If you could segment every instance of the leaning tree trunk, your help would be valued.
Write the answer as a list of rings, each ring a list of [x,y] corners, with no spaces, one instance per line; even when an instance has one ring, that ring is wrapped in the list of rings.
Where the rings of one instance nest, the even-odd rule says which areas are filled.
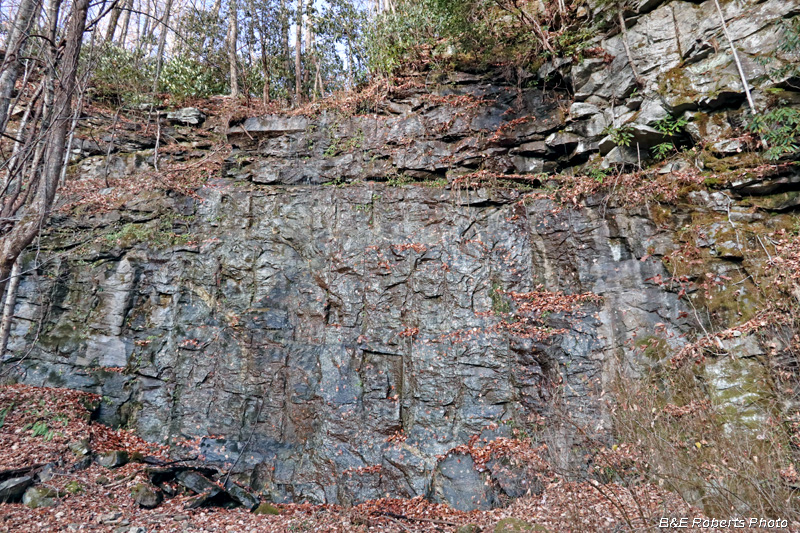
[[[120,34],[118,40],[119,44],[124,47],[128,32],[130,20],[131,11],[133,8],[133,0],[127,0],[123,7],[125,11],[123,16],[123,20]]]
[[[159,39],[156,60],[156,69],[153,84],[153,93],[156,93],[163,63],[163,59],[166,42],[169,21],[173,0],[167,0],[164,13],[160,22],[162,27]]]
[[[620,27],[622,34],[622,41],[630,67],[633,73],[636,84],[640,87],[644,87],[644,79],[639,74],[629,47],[628,40],[627,29],[623,13],[623,5],[618,5],[618,16]]]
[[[735,63],[740,77],[747,100],[749,106],[753,115],[757,114],[756,108],[748,85],[748,81],[743,69],[742,64],[740,60],[733,40],[728,30],[724,15],[722,11],[718,0],[714,0],[716,9],[719,15],[723,32],[729,44],[732,54]]]
[[[313,32],[310,14],[313,7],[313,0],[307,0],[306,5],[306,11],[303,17],[305,28],[305,35],[306,57],[312,57],[313,53]],[[308,88],[310,70],[307,58],[307,63],[303,73],[303,84]]]
[[[19,261],[16,261],[13,265],[8,286],[6,297],[3,308],[2,321],[0,321],[0,358],[4,355],[6,350],[10,334],[13,316],[16,303],[18,287],[21,279]]]
[[[121,7],[119,4],[112,9],[106,34],[105,39],[105,43],[109,43],[113,42],[113,38],[118,24],[121,12]]]
[[[89,0],[74,0],[68,23],[63,52],[59,61],[49,67],[54,92],[50,114],[49,126],[42,139],[44,150],[41,168],[29,168],[29,183],[36,189],[15,215],[13,225],[0,239],[0,294],[5,294],[7,285],[13,266],[22,252],[34,239],[39,233],[48,215],[54,201],[66,150],[66,140],[73,112],[71,105],[77,82],[78,64],[89,4]],[[56,67],[60,67],[60,76],[56,79]],[[38,172],[38,180],[33,178]]]
[[[0,127],[4,132],[12,96],[22,63],[21,58],[28,35],[33,23],[37,17],[40,5],[39,0],[22,0],[16,13],[15,19],[9,32],[5,44],[5,56],[0,71]]]

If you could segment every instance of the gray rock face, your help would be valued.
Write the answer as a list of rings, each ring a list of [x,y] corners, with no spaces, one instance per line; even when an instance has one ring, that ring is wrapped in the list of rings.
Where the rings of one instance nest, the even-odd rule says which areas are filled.
[[[202,455],[238,480],[275,502],[304,501],[349,504],[380,497],[430,497],[464,509],[487,507],[538,488],[499,459],[477,473],[470,457],[450,452],[472,438],[495,439],[541,415],[553,440],[550,451],[566,466],[584,437],[557,417],[570,412],[575,424],[606,435],[605,392],[618,360],[635,361],[637,334],[657,330],[676,349],[691,326],[679,297],[649,280],[667,274],[659,258],[675,249],[673,229],[652,219],[646,206],[624,209],[592,197],[574,209],[500,188],[461,188],[456,180],[467,173],[534,174],[575,169],[602,154],[605,166],[639,164],[651,145],[669,140],[653,126],[666,117],[686,115],[686,143],[736,138],[744,92],[724,47],[715,41],[719,25],[712,3],[642,1],[633,3],[628,36],[634,62],[645,83],[638,88],[619,34],[601,41],[607,57],[549,61],[530,79],[560,78],[574,91],[494,85],[481,76],[459,73],[433,95],[411,91],[378,105],[381,115],[264,116],[229,125],[227,133],[234,150],[223,173],[189,199],[147,190],[116,211],[93,218],[60,219],[43,239],[43,250],[58,259],[24,271],[9,346],[12,357],[22,358],[13,378],[30,383],[77,388],[105,396],[98,415],[104,423],[129,426],[149,440],[168,444],[198,438]],[[750,81],[762,73],[753,58],[774,49],[777,22],[798,12],[797,2],[723,3]],[[542,325],[560,332],[543,339],[507,325],[520,323],[510,292],[528,293],[538,289],[601,295],[602,302],[542,318]],[[151,138],[107,140],[116,152],[108,158],[83,142],[75,145],[78,177],[121,176],[153,167]],[[768,178],[747,178],[731,188],[742,195],[795,190],[800,177],[790,172]],[[741,261],[740,252],[723,238],[713,244],[718,259]],[[632,131],[633,145],[616,147],[607,132],[610,125]],[[198,506],[219,495],[218,487],[197,485]],[[722,154],[738,151],[740,144],[707,144]],[[670,162],[664,173],[686,170],[689,159]],[[794,195],[771,208],[788,210],[799,202]],[[724,385],[733,371],[722,367],[716,381]],[[436,188],[398,183],[433,181]]]
[[[450,455],[439,463],[433,477],[433,495],[434,501],[448,502],[455,509],[466,511],[476,509],[489,510],[493,505],[494,496],[481,474],[476,471],[473,460],[470,456]]]
[[[627,40],[631,55],[629,59],[620,33],[599,42],[610,63],[596,57],[572,64],[571,78],[576,102],[571,109],[572,131],[585,131],[590,126],[582,124],[595,119],[605,110],[623,105],[632,110],[642,107],[625,120],[615,120],[615,126],[630,122],[651,126],[665,116],[697,111],[712,114],[709,130],[713,130],[722,112],[746,107],[744,88],[727,41],[720,31],[721,20],[713,1],[691,2],[665,2],[661,0],[644,0],[639,7],[631,6],[627,12],[638,16],[627,19]],[[796,54],[779,48],[779,42],[786,39],[780,27],[800,12],[800,5],[795,1],[769,0],[764,2],[720,3],[749,86],[757,99],[767,88],[784,83],[788,74],[774,75],[783,66],[797,61]],[[686,129],[696,141],[713,142],[720,140],[714,131],[704,131],[709,121],[705,120]],[[596,17],[608,17],[606,6],[599,4],[593,7]],[[641,78],[643,86],[637,87],[630,64],[632,60]],[[643,149],[652,146],[657,138],[636,139]],[[592,106],[599,110],[592,114]]]
[[[509,191],[464,191],[369,184],[349,187],[273,187],[249,191],[217,187],[202,189],[203,201],[187,203],[162,196],[151,208],[186,215],[195,244],[161,248],[143,241],[91,252],[108,259],[90,268],[94,260],[62,265],[60,277],[29,277],[22,281],[18,305],[31,308],[32,316],[46,316],[40,343],[23,366],[22,380],[84,389],[103,394],[101,421],[128,424],[149,440],[168,443],[188,437],[201,437],[201,452],[210,462],[230,463],[253,433],[249,446],[238,462],[233,475],[277,501],[347,502],[384,496],[439,495],[465,502],[458,480],[435,459],[477,434],[490,438],[507,434],[501,421],[524,421],[534,413],[552,413],[553,386],[564,383],[563,403],[579,420],[594,427],[605,424],[599,398],[607,355],[623,348],[634,330],[664,322],[677,339],[683,327],[677,297],[643,281],[663,271],[659,261],[638,261],[648,248],[664,249],[663,236],[646,217],[611,208],[558,211],[550,200],[519,203],[520,193]],[[571,315],[553,314],[547,324],[567,332],[538,342],[500,328],[500,313],[512,306],[501,291],[530,292],[539,284],[550,290],[596,293],[606,298],[602,306],[586,305]],[[87,352],[104,336],[136,348],[127,358],[128,373],[108,372],[90,363]],[[580,436],[561,429],[564,458]],[[482,507],[505,493],[501,487],[480,498]],[[119,283],[123,271],[131,273],[131,282]],[[403,442],[391,439],[398,431],[407,438]],[[28,347],[21,338],[10,345]]]
[[[400,115],[382,115],[343,117],[332,113],[322,113],[314,118],[270,116],[252,118],[228,128],[228,141],[243,151],[231,158],[228,176],[261,184],[319,184],[329,182],[339,183],[395,177],[422,179],[451,179],[458,175],[483,169],[501,172],[536,173],[570,165],[571,152],[582,138],[570,133],[559,133],[553,145],[532,146],[564,128],[566,117],[559,106],[567,96],[565,92],[556,90],[546,98],[540,89],[526,89],[519,94],[509,87],[495,87],[482,83],[464,83],[433,98],[423,92],[416,96],[417,105]],[[540,155],[535,162],[509,157],[515,154],[526,155]],[[455,100],[448,105],[448,97],[463,97],[470,101]],[[496,132],[488,137],[485,132]]]
[[[172,122],[178,124],[194,126],[200,125],[206,120],[206,116],[203,112],[196,108],[188,107],[167,114],[167,119]]]

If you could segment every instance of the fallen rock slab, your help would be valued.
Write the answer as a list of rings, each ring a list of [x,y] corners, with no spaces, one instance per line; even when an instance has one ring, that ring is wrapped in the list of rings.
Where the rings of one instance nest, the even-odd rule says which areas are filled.
[[[185,505],[185,509],[195,509],[201,507],[210,505],[214,499],[222,493],[222,490],[216,487],[215,488],[199,494],[199,495],[188,500]]]
[[[205,467],[199,467],[183,465],[170,466],[146,467],[145,472],[148,477],[149,481],[155,485],[159,485],[166,482],[174,480],[179,473],[184,472],[195,472],[208,478],[216,474],[217,470],[213,468]]]
[[[226,491],[231,497],[235,501],[248,510],[252,511],[258,507],[260,503],[259,498],[244,488],[230,481],[228,481],[225,486]]]
[[[206,115],[198,109],[193,107],[189,107],[167,113],[167,119],[174,124],[179,124],[193,126],[201,125],[206,119]]]
[[[8,502],[19,501],[25,492],[33,483],[33,478],[30,476],[23,476],[9,479],[0,484],[0,502]]]
[[[222,489],[218,484],[195,471],[187,471],[178,472],[175,477],[180,484],[192,491],[199,494],[214,490],[222,491]]]

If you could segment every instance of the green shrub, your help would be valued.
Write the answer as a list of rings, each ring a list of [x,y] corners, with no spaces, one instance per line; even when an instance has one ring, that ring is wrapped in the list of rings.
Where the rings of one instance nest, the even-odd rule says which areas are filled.
[[[402,65],[410,60],[418,59],[417,55],[423,45],[446,47],[450,44],[463,45],[463,38],[466,34],[477,32],[479,28],[471,22],[470,16],[478,2],[470,0],[421,0],[417,2],[406,1],[394,11],[384,12],[367,26],[364,38],[364,46],[368,61],[368,70],[378,74],[390,74]]]
[[[84,56],[84,61],[93,66],[91,84],[95,96],[101,100],[119,105],[139,103],[144,95],[149,92],[154,69],[152,59],[145,57],[141,49],[127,50],[117,45],[109,44],[103,46],[95,57]]]
[[[674,118],[668,115],[655,123],[654,128],[665,135],[675,136],[683,133],[684,127],[688,124],[688,120],[684,117]]]
[[[671,116],[667,116],[653,124],[654,128],[666,136],[673,138],[684,133],[684,129],[688,122],[687,118],[681,117],[675,118]],[[652,147],[651,151],[655,160],[664,160],[669,154],[678,150],[678,148],[672,140],[669,140]]]
[[[171,59],[165,63],[159,79],[160,90],[168,93],[180,99],[191,97],[205,97],[215,94],[222,94],[228,92],[227,83],[224,77],[220,77],[216,71],[198,61],[184,56],[179,56]]]
[[[603,132],[605,135],[609,136],[611,141],[617,146],[622,146],[626,147],[629,146],[633,138],[633,126],[626,124],[618,127],[610,126],[606,127]]]

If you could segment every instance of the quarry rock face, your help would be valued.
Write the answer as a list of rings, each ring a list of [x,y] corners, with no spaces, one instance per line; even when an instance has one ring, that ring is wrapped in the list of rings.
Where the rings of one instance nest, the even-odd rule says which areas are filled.
[[[500,185],[465,186],[458,177],[480,171],[535,177],[546,187],[546,174],[606,157],[605,166],[637,164],[637,153],[605,142],[608,126],[630,123],[641,151],[666,139],[653,125],[667,116],[688,116],[687,135],[699,142],[734,130],[720,118],[743,114],[743,87],[725,52],[703,44],[716,30],[713,2],[643,2],[629,25],[629,42],[647,86],[640,98],[619,35],[602,42],[613,57],[546,64],[548,76],[561,75],[571,89],[520,88],[495,76],[456,74],[437,90],[411,90],[375,104],[362,115],[270,116],[249,118],[225,130],[233,151],[221,175],[207,182],[193,197],[144,190],[119,209],[99,215],[58,217],[42,241],[51,260],[22,278],[9,347],[14,379],[33,384],[75,388],[102,394],[101,421],[129,427],[146,439],[164,444],[194,439],[205,461],[233,468],[232,476],[275,502],[304,501],[349,504],[376,498],[425,496],[465,510],[491,507],[527,493],[531,479],[495,462],[477,468],[471,456],[450,451],[476,437],[487,442],[537,428],[557,462],[568,467],[586,438],[575,424],[601,440],[611,434],[605,396],[612,376],[641,361],[641,342],[657,332],[673,350],[696,325],[676,291],[656,281],[668,273],[661,259],[678,247],[679,233],[697,213],[716,214],[744,224],[759,218],[706,194],[658,219],[649,205],[620,205],[592,195],[572,207]],[[769,50],[775,23],[798,12],[797,3],[775,1],[746,5],[762,15],[737,19],[730,32],[753,53]],[[529,316],[551,333],[543,336],[509,324],[525,323],[514,295],[539,291],[597,295],[570,310]],[[109,156],[113,171],[122,176],[153,163],[149,138],[127,140],[130,150]],[[738,184],[729,194],[777,194],[798,186],[792,173],[771,180],[751,179]],[[742,260],[722,233],[701,246],[714,250],[716,272],[724,273]],[[106,156],[79,147],[74,151],[81,176],[107,171]],[[737,375],[756,376],[755,361],[743,356],[734,369],[718,367],[711,381],[727,387]],[[194,126],[204,114],[183,110],[174,119]],[[711,80],[707,74],[713,62],[725,74]]]
[[[428,495],[436,470],[443,497],[468,498],[456,468],[439,465],[437,458],[475,435],[494,439],[537,416],[556,416],[553,401],[593,427],[605,424],[600,401],[605,361],[630,338],[629,332],[667,322],[677,335],[681,328],[677,296],[643,281],[663,271],[659,261],[639,261],[646,248],[669,240],[647,218],[612,209],[602,217],[597,206],[575,211],[557,210],[550,200],[521,204],[518,192],[452,191],[415,186],[401,187],[372,184],[356,187],[296,187],[240,192],[233,187],[207,187],[189,217],[193,242],[156,249],[143,241],[100,251],[93,266],[63,264],[56,278],[30,276],[22,282],[19,307],[32,317],[46,316],[39,344],[24,366],[24,381],[103,392],[102,421],[128,425],[148,440],[168,442],[203,436],[199,448],[208,461],[229,462],[254,435],[235,471],[278,501],[302,499],[333,502],[357,501],[389,494],[404,496]],[[514,304],[504,292],[528,293],[540,287],[573,293],[594,292],[605,300],[547,317],[548,325],[565,331],[542,341],[497,327]],[[11,349],[24,351],[31,329],[24,320],[16,327]],[[565,458],[576,436],[569,428],[560,428],[560,446]],[[165,213],[181,208],[161,197]],[[492,501],[492,495],[479,498],[481,508]],[[624,238],[607,220],[625,228]]]

